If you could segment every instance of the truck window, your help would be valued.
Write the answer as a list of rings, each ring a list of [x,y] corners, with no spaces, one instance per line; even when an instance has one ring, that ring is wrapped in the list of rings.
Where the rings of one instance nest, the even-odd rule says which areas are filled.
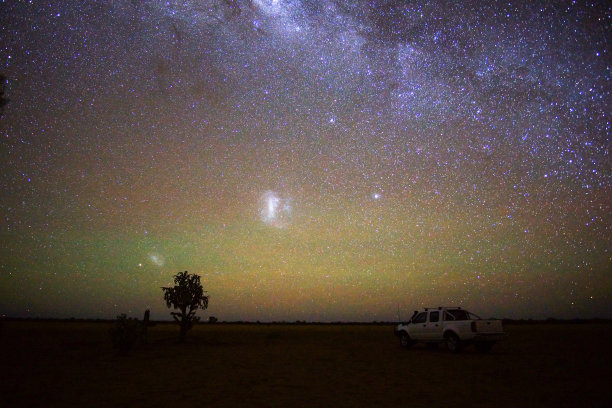
[[[444,317],[444,320],[452,320],[450,321],[459,320],[469,320],[469,317],[467,312],[463,310],[456,309],[446,310]]]
[[[413,323],[424,323],[426,320],[427,313],[425,312],[421,312],[413,319],[412,320]]]
[[[430,322],[438,322],[439,320],[439,312],[437,311],[433,311],[435,312],[430,312],[429,319]]]

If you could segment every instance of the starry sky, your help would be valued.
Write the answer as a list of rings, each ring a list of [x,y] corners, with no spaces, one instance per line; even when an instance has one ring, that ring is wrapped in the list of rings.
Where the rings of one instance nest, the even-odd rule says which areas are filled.
[[[199,315],[223,320],[392,321],[422,306],[461,305],[484,317],[537,318],[612,317],[612,200],[610,31],[612,10],[605,1],[490,1],[208,0],[28,1],[6,0],[0,3],[0,73],[6,76],[5,94],[10,99],[0,119],[1,173],[0,315],[15,316],[114,318],[119,312],[138,317],[149,307],[155,320],[170,318],[159,287],[171,284],[173,274],[185,270],[199,274],[210,297],[210,308]]]

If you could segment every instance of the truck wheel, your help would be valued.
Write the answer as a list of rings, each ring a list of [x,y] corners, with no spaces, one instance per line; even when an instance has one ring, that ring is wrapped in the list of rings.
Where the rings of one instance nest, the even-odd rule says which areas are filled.
[[[459,338],[455,333],[449,333],[446,337],[446,341],[447,347],[451,352],[456,353],[460,352],[462,350],[463,346],[460,339]]]
[[[493,343],[489,342],[479,342],[475,344],[476,349],[480,352],[489,352],[491,349],[493,345]]]
[[[413,345],[413,341],[412,340],[406,332],[401,332],[399,338],[400,336],[400,345],[404,348],[409,348]]]

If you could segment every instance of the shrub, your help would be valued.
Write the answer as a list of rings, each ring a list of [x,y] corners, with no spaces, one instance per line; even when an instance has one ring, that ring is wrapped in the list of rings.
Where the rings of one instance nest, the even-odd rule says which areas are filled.
[[[142,331],[142,324],[135,318],[128,318],[125,313],[117,316],[114,327],[109,330],[109,332],[114,348],[118,349],[122,353],[127,353],[134,345],[141,335]]]

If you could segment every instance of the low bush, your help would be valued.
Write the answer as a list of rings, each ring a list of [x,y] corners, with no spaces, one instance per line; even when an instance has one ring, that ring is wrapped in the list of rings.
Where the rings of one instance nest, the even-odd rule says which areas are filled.
[[[143,330],[143,325],[135,318],[128,318],[126,314],[120,314],[117,318],[114,324],[114,327],[109,330],[109,332],[114,348],[118,349],[122,353],[127,353],[135,344],[137,340],[141,337]]]

